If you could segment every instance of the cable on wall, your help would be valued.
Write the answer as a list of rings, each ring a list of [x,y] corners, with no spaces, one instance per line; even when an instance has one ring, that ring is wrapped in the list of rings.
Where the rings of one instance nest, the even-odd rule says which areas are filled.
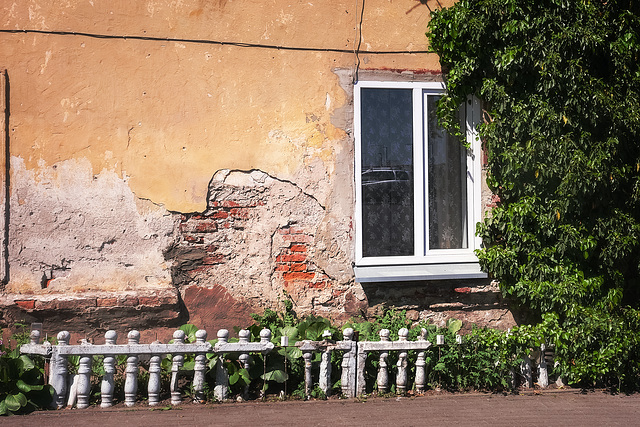
[[[292,51],[323,52],[354,54],[355,50],[359,53],[360,42],[355,49],[328,48],[276,45],[271,45],[265,44],[215,40],[160,37],[132,35],[113,35],[93,33],[69,31],[38,30],[32,29],[0,29],[0,33],[17,34],[36,34],[62,36],[72,36],[102,39],[133,40],[160,42],[172,42],[229,46],[243,48],[249,48]],[[366,51],[366,54],[375,55],[410,54],[429,54],[434,52],[430,50],[377,50],[373,51]],[[361,12],[360,25],[362,18]]]

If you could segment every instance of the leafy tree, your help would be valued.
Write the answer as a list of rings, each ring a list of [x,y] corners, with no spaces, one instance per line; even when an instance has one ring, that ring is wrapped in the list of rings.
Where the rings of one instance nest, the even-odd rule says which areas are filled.
[[[577,382],[596,381],[596,376],[616,378],[619,384],[638,373],[636,360],[631,377],[621,372],[619,355],[625,352],[608,349],[601,341],[613,339],[616,345],[637,345],[640,292],[640,1],[625,0],[462,0],[451,7],[433,12],[427,35],[434,51],[439,53],[449,92],[439,106],[439,115],[445,127],[455,128],[457,107],[471,94],[485,101],[484,123],[478,127],[488,159],[488,184],[501,201],[478,230],[485,247],[477,252],[482,267],[499,281],[504,294],[533,314],[533,319],[555,327],[559,358],[565,358],[567,375]],[[596,335],[579,340],[585,334]]]

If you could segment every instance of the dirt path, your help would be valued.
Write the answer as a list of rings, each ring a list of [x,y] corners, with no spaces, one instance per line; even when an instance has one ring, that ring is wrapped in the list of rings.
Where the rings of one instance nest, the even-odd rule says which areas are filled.
[[[0,426],[58,426],[62,427],[83,426],[99,427],[108,426],[182,426],[186,425],[211,426],[406,426],[450,425],[485,426],[625,426],[640,425],[640,395],[612,395],[597,391],[584,394],[574,390],[554,391],[516,395],[462,394],[447,394],[408,398],[381,398],[362,400],[345,400],[229,403],[201,405],[187,404],[169,409],[151,409],[141,404],[132,409],[116,407],[105,410],[95,407],[84,410],[69,409],[38,412],[23,416],[0,418]]]

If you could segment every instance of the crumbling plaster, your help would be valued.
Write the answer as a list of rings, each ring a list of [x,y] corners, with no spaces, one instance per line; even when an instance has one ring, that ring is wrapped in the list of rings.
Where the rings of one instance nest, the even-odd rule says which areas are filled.
[[[165,325],[190,319],[212,328],[236,326],[251,312],[274,306],[287,294],[302,314],[315,313],[343,319],[367,311],[368,295],[353,279],[353,183],[352,86],[354,78],[431,78],[439,73],[438,58],[432,54],[375,54],[370,51],[428,51],[425,33],[430,9],[447,6],[453,1],[368,0],[361,15],[362,2],[343,1],[319,2],[205,0],[93,1],[0,1],[1,29],[75,32],[79,34],[0,33],[0,65],[10,78],[8,139],[10,160],[9,280],[0,299],[0,305],[16,304],[22,311],[0,319],[5,324],[25,312],[33,319],[83,312],[102,328],[99,310],[108,310],[107,320],[144,313]],[[129,35],[154,38],[149,40],[118,37]],[[297,50],[279,49],[275,46],[302,48]]]

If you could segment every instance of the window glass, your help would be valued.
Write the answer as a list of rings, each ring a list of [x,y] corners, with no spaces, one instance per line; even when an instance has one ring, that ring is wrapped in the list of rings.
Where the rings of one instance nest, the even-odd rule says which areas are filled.
[[[468,247],[467,236],[467,208],[466,204],[467,188],[465,153],[465,149],[458,139],[449,135],[437,122],[436,109],[439,96],[427,95],[426,109],[428,134],[427,143],[428,163],[427,169],[428,193],[427,203],[428,207],[428,239],[429,249],[459,249]]]
[[[362,249],[364,257],[414,255],[413,132],[413,116],[412,89],[362,88],[361,93],[361,152],[362,204]]]

